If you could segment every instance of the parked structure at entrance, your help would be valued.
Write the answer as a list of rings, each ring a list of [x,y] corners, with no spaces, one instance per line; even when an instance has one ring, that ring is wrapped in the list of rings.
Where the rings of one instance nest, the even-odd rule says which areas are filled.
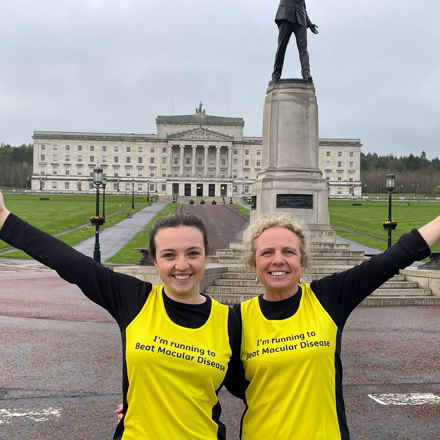
[[[253,185],[262,166],[262,137],[243,136],[244,119],[240,117],[229,117],[208,115],[201,104],[192,115],[156,116],[157,134],[72,132],[58,131],[33,131],[34,157],[32,183],[32,190],[48,192],[93,192],[91,172],[99,164],[107,177],[107,193],[139,193],[158,196],[164,199],[179,197],[230,199],[237,199],[254,193]],[[360,170],[360,153],[361,143],[359,139],[320,139],[319,156],[320,168],[328,182],[331,196],[361,195]]]

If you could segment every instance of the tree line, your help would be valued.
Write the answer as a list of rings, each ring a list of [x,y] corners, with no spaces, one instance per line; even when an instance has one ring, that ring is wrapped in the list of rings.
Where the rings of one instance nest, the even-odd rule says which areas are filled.
[[[380,156],[376,153],[361,154],[361,179],[364,193],[381,193],[386,192],[385,185],[385,175],[391,173],[396,175],[396,187],[395,192],[410,195],[425,194],[440,195],[440,158],[435,158],[431,160],[427,158],[426,154],[423,150],[420,156],[413,155],[397,157],[393,155]]]
[[[29,188],[33,169],[33,148],[32,144],[17,146],[1,143],[0,146],[0,186],[4,187],[23,188]]]

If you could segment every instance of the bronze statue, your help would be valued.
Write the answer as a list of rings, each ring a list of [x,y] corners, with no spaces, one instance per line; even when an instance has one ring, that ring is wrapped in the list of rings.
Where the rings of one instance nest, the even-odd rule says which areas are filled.
[[[272,81],[279,82],[281,75],[287,46],[292,33],[295,34],[301,65],[302,75],[303,79],[311,81],[312,79],[310,72],[309,56],[307,48],[307,27],[315,34],[318,34],[318,26],[311,22],[307,14],[305,0],[280,0],[280,2],[275,19],[275,21],[279,29],[278,44],[274,65],[274,70],[272,74]]]

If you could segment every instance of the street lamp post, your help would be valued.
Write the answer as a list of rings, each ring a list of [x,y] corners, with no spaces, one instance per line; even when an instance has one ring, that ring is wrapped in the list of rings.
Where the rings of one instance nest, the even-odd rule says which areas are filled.
[[[131,209],[134,210],[134,185],[135,185],[133,180],[132,185],[132,204]]]
[[[387,174],[386,177],[385,187],[389,194],[388,199],[388,220],[383,223],[384,228],[388,233],[388,248],[392,247],[391,246],[391,240],[392,232],[397,226],[397,222],[392,221],[392,193],[395,188],[396,184],[395,174]]]
[[[105,222],[105,193],[107,182],[106,177],[104,174],[102,182],[103,192],[103,197],[102,212],[102,216],[104,219]]]
[[[99,230],[100,226],[104,224],[105,220],[105,209],[104,205],[105,201],[105,195],[103,198],[103,216],[100,216],[99,211],[99,190],[102,185],[105,192],[105,186],[106,184],[102,169],[98,167],[93,170],[93,182],[95,186],[96,190],[96,211],[95,216],[90,217],[91,224],[95,226],[95,242],[94,253],[93,257],[96,263],[101,263],[101,258],[99,238]]]

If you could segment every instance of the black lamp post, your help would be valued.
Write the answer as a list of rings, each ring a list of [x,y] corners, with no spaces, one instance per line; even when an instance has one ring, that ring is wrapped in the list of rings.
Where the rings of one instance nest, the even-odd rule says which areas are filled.
[[[102,216],[104,219],[105,222],[105,193],[107,182],[106,177],[104,174],[102,182],[103,192],[103,199],[102,212]]]
[[[135,185],[133,180],[132,185],[132,204],[131,209],[134,210],[134,185]]]
[[[392,221],[392,193],[395,188],[396,184],[395,174],[387,174],[386,177],[385,187],[389,194],[388,199],[388,220],[383,223],[383,226],[386,231],[388,231],[388,248],[392,247],[391,246],[391,238],[392,232],[397,226],[397,222]]]
[[[147,201],[149,204],[150,200],[150,184],[148,180],[147,185]]]
[[[102,185],[105,189],[105,179],[101,168],[98,167],[93,170],[93,182],[95,186],[96,190],[96,214],[90,218],[91,223],[95,226],[95,245],[93,258],[97,263],[101,263],[101,257],[99,239],[99,228],[105,221],[105,209],[103,203],[103,216],[100,216],[99,211],[99,190]]]

